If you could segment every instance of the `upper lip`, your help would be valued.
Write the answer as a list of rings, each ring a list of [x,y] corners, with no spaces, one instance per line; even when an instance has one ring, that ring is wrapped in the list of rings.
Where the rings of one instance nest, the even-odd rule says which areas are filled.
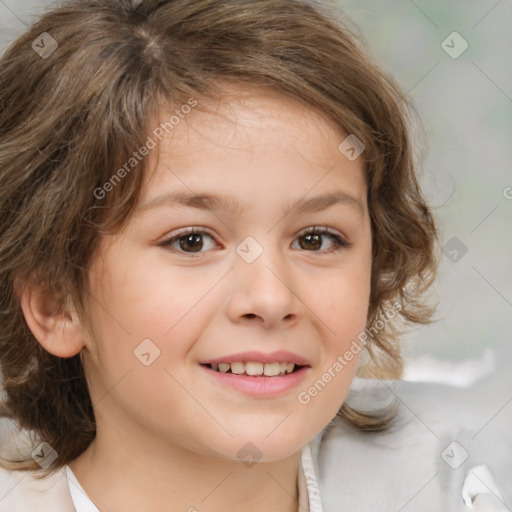
[[[309,366],[308,360],[303,357],[291,352],[284,350],[280,350],[270,353],[265,353],[257,351],[247,351],[223,356],[216,358],[203,361],[199,364],[214,364],[240,362],[259,362],[263,363],[284,362],[289,363],[291,362],[297,365],[304,366]]]

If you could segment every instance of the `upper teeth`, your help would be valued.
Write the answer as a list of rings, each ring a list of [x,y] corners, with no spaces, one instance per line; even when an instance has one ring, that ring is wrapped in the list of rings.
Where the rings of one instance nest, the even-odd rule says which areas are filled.
[[[230,368],[232,373],[241,375],[245,373],[248,375],[258,376],[256,375],[276,376],[282,373],[289,373],[293,372],[295,364],[293,363],[283,363],[275,362],[271,363],[251,362],[234,362],[230,363],[211,364],[212,368],[226,374]]]

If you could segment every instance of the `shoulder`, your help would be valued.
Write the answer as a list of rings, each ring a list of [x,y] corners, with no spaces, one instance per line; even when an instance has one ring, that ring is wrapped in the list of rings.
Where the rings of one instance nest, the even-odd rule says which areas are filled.
[[[12,471],[0,467],[0,511],[5,512],[26,512],[30,510],[41,512],[76,512],[70,494],[65,469],[64,467],[44,478],[37,478],[33,472],[27,471]]]
[[[325,512],[339,512],[341,504],[352,512],[367,510],[402,510],[450,512],[468,510],[462,499],[476,496],[471,483],[471,473],[477,472],[472,483],[484,480],[485,492],[492,488],[495,506],[512,503],[512,491],[509,484],[509,477],[512,472],[512,456],[511,415],[501,410],[507,395],[495,395],[493,382],[485,382],[473,387],[462,389],[444,385],[395,381],[366,381],[359,379],[347,400],[359,396],[359,405],[364,402],[364,396],[380,395],[380,399],[398,400],[400,410],[393,427],[382,433],[363,433],[335,418],[311,443]],[[487,507],[488,511],[501,509]]]

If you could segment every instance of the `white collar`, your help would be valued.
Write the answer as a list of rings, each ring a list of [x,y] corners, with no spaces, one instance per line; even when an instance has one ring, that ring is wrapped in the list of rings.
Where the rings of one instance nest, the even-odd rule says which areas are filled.
[[[65,467],[69,488],[74,505],[77,512],[100,512],[99,510],[90,499],[76,478],[73,472],[67,464]]]
[[[298,472],[298,512],[323,512],[318,484],[315,468],[313,463],[310,442],[303,447],[301,454],[301,461]],[[70,492],[76,512],[100,512],[84,491],[70,467],[66,464],[65,469]]]

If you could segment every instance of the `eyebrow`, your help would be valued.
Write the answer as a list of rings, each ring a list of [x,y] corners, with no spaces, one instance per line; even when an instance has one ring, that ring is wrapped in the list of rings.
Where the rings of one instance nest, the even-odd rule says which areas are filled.
[[[141,211],[146,211],[163,205],[170,206],[184,206],[204,210],[221,211],[239,215],[246,209],[247,205],[241,202],[235,197],[224,194],[213,194],[205,192],[194,193],[185,191],[177,191],[158,196],[138,208]],[[363,215],[364,211],[363,203],[356,197],[342,190],[325,193],[308,199],[304,198],[297,201],[291,209],[291,213],[298,214],[311,213],[321,211],[335,205],[342,205],[347,206],[356,211],[359,215]],[[288,206],[283,213],[286,213]]]

